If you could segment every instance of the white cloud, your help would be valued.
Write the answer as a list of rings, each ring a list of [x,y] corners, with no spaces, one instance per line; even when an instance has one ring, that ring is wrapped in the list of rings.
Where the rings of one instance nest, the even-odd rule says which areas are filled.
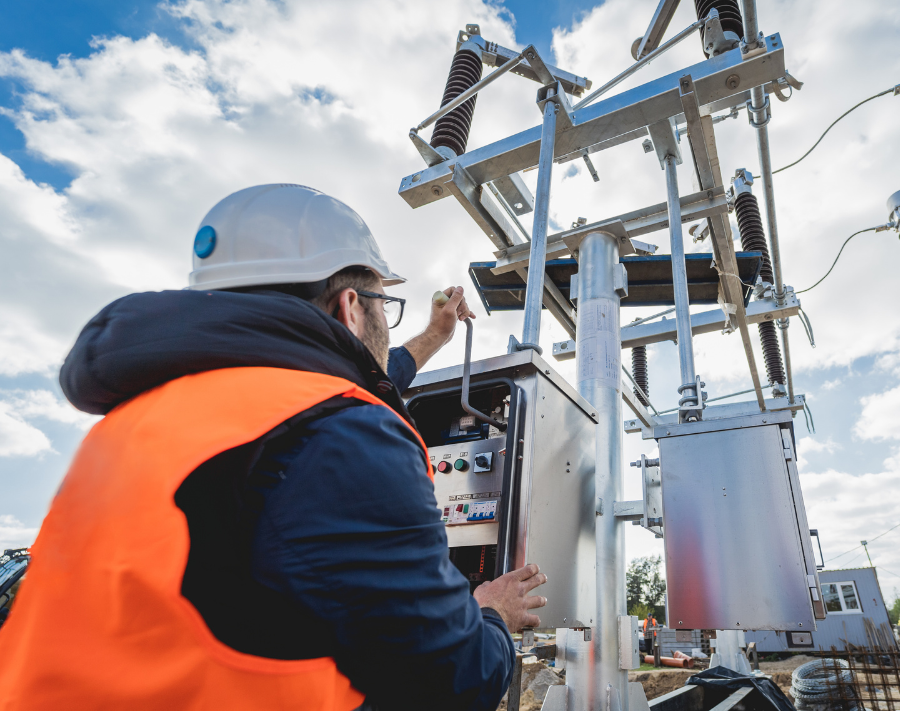
[[[51,441],[43,431],[33,424],[32,420],[48,420],[74,426],[84,431],[99,418],[79,412],[66,402],[58,399],[52,392],[46,390],[14,391],[0,391],[0,456],[12,457],[33,456],[52,451]]]
[[[861,398],[863,409],[859,420],[854,428],[854,434],[862,439],[869,440],[885,440],[900,439],[900,385],[890,390]]]
[[[834,389],[839,386],[842,382],[842,378],[836,378],[831,380],[826,381],[819,386],[823,390],[828,391]]]
[[[820,473],[806,473],[801,475],[801,483],[810,527],[819,529],[827,568],[869,565],[861,548],[857,550],[860,540],[870,539],[869,551],[874,564],[900,574],[900,548],[897,544],[900,528],[878,539],[874,538],[900,522],[894,492],[900,489],[900,470],[895,459],[885,461],[885,472],[855,475],[830,469]],[[881,573],[883,584],[892,579],[889,575]]]
[[[27,456],[33,456],[51,450],[51,444],[49,439],[41,430],[26,422],[14,412],[11,411],[5,403],[0,402],[0,457]]]
[[[4,514],[0,516],[0,552],[6,549],[20,548],[29,546],[33,543],[39,528],[26,526],[14,516],[9,514]]]

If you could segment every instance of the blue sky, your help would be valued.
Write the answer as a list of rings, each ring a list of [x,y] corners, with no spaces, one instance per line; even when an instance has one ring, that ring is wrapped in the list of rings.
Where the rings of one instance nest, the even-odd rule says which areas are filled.
[[[27,2],[1,1],[3,21],[0,25],[0,51],[22,50],[32,57],[54,63],[61,54],[85,58],[95,51],[91,45],[93,37],[121,35],[139,37],[152,32],[181,47],[195,47],[183,25],[159,7],[159,0],[143,0],[139,2],[120,0],[31,0]],[[515,16],[517,35],[522,41],[535,44],[542,53],[549,56],[553,28],[567,25],[595,5],[589,0],[559,0],[555,2],[544,2],[533,0],[507,0],[501,4]],[[14,159],[32,180],[49,183],[60,190],[70,183],[73,174],[64,166],[56,165],[40,159],[27,150],[24,137],[8,118],[0,117],[0,152]],[[3,78],[0,82],[0,106],[15,105],[20,88],[19,82]]]
[[[444,0],[437,18],[426,3],[408,4],[402,38],[378,12],[382,3],[396,12],[395,0],[362,0],[342,19],[310,11],[319,3],[198,0],[182,13],[154,2],[3,2],[0,29],[0,305],[0,541],[35,530],[88,422],[63,403],[54,374],[82,324],[112,298],[141,289],[181,288],[188,268],[189,240],[205,210],[228,192],[255,183],[287,180],[317,185],[363,213],[398,272],[417,274],[405,287],[411,330],[418,325],[435,284],[467,283],[466,263],[491,257],[491,246],[450,200],[413,212],[395,195],[399,179],[420,167],[405,131],[435,108],[457,30],[470,21],[481,22],[485,36],[502,44],[534,44],[562,67],[600,83],[628,66],[630,42],[644,30],[657,0],[530,2],[509,0],[500,7],[471,0]],[[900,403],[900,315],[882,305],[895,302],[896,278],[890,266],[900,256],[896,232],[858,237],[826,284],[803,297],[820,345],[811,350],[798,323],[791,330],[797,392],[808,393],[819,433],[811,437],[801,419],[796,420],[812,526],[820,528],[828,558],[900,521],[900,507],[890,487],[900,485]],[[870,103],[839,125],[804,164],[776,177],[787,283],[803,288],[823,274],[844,238],[854,230],[885,221],[884,199],[897,188],[899,98],[886,97]],[[775,164],[790,162],[842,109],[900,80],[900,61],[894,52],[900,12],[889,0],[851,9],[839,0],[783,2],[759,0],[764,29],[783,33],[790,71],[808,84],[789,104],[774,103],[771,131]],[[596,220],[664,200],[659,168],[628,144],[595,157],[602,181],[595,185],[577,163],[555,174],[552,220],[564,225],[581,215]],[[513,77],[480,96],[470,145],[480,145],[537,123],[533,84]],[[696,340],[698,365],[713,397],[747,387],[737,339],[711,335]],[[728,175],[741,166],[756,169],[756,147],[743,117],[717,126],[720,154]],[[672,343],[651,348],[651,395],[661,408],[674,404],[678,374]],[[507,336],[520,330],[519,315],[480,319],[476,357],[504,352]],[[700,61],[698,43],[690,40],[631,80],[629,87]],[[875,561],[900,574],[899,537],[885,536],[872,551]],[[459,363],[462,343],[457,338],[432,365]],[[693,19],[693,3],[683,0],[671,27],[683,27]],[[549,317],[541,334],[545,347],[564,336]],[[652,450],[633,436],[625,439],[629,459]],[[19,438],[13,453],[2,454],[4,425]],[[629,538],[629,553],[655,552],[650,541]],[[124,41],[92,46],[92,37],[119,37]],[[690,191],[690,176],[682,170],[683,193]],[[840,37],[825,52],[820,39]],[[571,366],[559,363],[559,371],[571,379]],[[653,238],[667,252],[667,235]],[[152,42],[152,32],[170,44]]]

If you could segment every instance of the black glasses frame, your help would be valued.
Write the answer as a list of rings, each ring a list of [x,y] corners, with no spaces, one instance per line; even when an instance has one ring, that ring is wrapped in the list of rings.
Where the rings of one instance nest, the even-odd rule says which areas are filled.
[[[393,325],[389,325],[389,329],[392,329],[399,325],[402,320],[405,308],[406,299],[367,291],[356,290],[357,294],[362,297],[380,299],[389,302],[398,302],[400,305],[400,313],[396,321]]]

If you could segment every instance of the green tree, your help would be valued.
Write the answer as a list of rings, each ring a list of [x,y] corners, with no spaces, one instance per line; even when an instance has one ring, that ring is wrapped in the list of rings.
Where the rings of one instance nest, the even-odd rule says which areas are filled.
[[[900,624],[900,596],[897,595],[896,588],[894,592],[895,596],[893,604],[888,610],[889,618],[892,625]]]
[[[647,615],[653,612],[653,608],[643,603],[640,603],[628,609],[628,614],[637,617],[641,620],[645,619]]]
[[[666,584],[661,572],[662,557],[658,555],[637,558],[632,560],[626,571],[626,588],[627,608],[630,614],[645,618],[648,611],[652,611],[657,619],[662,619],[664,612],[663,602],[666,589]],[[643,614],[638,614],[639,608]]]

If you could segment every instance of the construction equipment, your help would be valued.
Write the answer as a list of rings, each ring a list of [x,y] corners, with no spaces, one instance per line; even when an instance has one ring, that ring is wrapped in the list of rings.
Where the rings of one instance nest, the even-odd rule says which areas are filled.
[[[464,366],[419,374],[406,396],[438,469],[434,486],[448,531],[452,560],[474,583],[531,561],[550,573],[541,625],[557,628],[557,664],[566,667],[567,692],[548,696],[544,708],[635,710],[648,708],[641,689],[627,683],[627,671],[639,665],[637,622],[625,609],[624,526],[632,522],[665,539],[668,584],[667,619],[678,635],[697,629],[719,629],[724,644],[734,636],[738,658],[743,629],[810,631],[825,613],[796,465],[793,418],[805,405],[805,396],[794,392],[788,326],[801,304],[783,276],[768,137],[770,94],[803,86],[785,70],[785,49],[780,35],[759,32],[755,0],[695,0],[698,20],[666,42],[661,42],[678,0],[661,0],[647,32],[633,45],[634,65],[587,96],[591,82],[546,63],[533,44],[516,53],[482,38],[477,24],[460,32],[441,108],[409,132],[427,167],[401,179],[399,194],[414,209],[453,196],[495,246],[496,261],[471,263],[470,274],[487,311],[523,309],[522,338],[510,337],[507,354],[470,364],[471,329]],[[550,179],[554,165],[582,159],[594,181],[599,171],[592,161],[607,148],[636,140],[658,160],[663,176],[655,188],[666,201],[548,235]],[[472,151],[467,145],[477,94],[509,71],[537,82],[541,124]],[[715,331],[740,334],[755,401],[711,406],[694,363],[693,336]],[[753,176],[738,165],[727,185],[717,155],[714,125],[745,110],[755,139],[766,222],[759,209]],[[645,345],[676,339],[681,376],[678,407],[669,414],[655,409],[650,398]],[[597,99],[668,48],[699,31],[705,60],[609,98]],[[642,500],[623,501],[623,432],[638,433],[659,443],[659,459],[641,458]],[[543,360],[539,336],[543,308],[554,315],[572,339],[554,345],[553,356],[576,359],[577,392]],[[710,240],[711,254],[685,255],[682,223],[698,221],[694,240]],[[621,306],[654,304],[670,307],[661,313],[621,326]],[[700,191],[680,196],[677,175],[686,161],[695,174]],[[622,387],[622,347],[634,348],[632,386]],[[749,326],[757,323],[768,383],[760,377]],[[638,239],[664,229],[669,235],[670,255]],[[736,212],[743,252],[735,252],[728,213]],[[690,303],[715,303],[719,308],[691,314]],[[534,195],[521,174],[537,167]],[[418,133],[435,124],[429,144]],[[623,401],[634,414],[623,426]],[[482,79],[482,65],[498,68]],[[533,212],[530,233],[521,222]]]

